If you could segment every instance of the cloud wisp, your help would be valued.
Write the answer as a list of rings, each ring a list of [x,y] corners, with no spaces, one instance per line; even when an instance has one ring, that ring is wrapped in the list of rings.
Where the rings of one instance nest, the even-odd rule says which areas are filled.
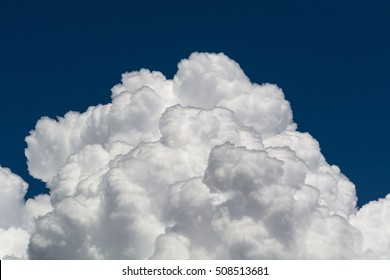
[[[318,143],[310,134],[299,132],[293,120],[291,108],[281,89],[275,85],[251,83],[238,64],[223,54],[193,53],[189,58],[181,61],[174,79],[167,79],[161,72],[152,72],[146,69],[123,74],[121,83],[112,88],[112,103],[89,107],[85,113],[69,112],[63,117],[56,120],[45,117],[38,121],[35,128],[26,139],[27,145],[26,153],[30,174],[46,183],[50,190],[50,195],[42,195],[24,202],[23,197],[28,186],[22,179],[5,168],[0,168],[0,258],[60,259],[369,259],[390,259],[390,195],[357,209],[355,187],[340,171],[337,166],[328,164],[322,154]]]

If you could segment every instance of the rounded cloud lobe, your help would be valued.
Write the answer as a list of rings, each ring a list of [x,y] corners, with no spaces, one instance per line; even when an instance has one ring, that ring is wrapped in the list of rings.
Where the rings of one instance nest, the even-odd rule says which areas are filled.
[[[42,118],[27,138],[26,154],[31,175],[45,182],[50,189],[50,196],[40,196],[24,202],[23,197],[27,186],[20,178],[4,168],[0,170],[1,214],[0,235],[1,257],[41,259],[321,259],[390,258],[390,197],[367,204],[358,211],[356,204],[355,186],[341,173],[338,167],[329,165],[321,153],[318,142],[308,134],[297,131],[289,102],[285,100],[282,90],[275,85],[251,83],[237,63],[222,54],[193,53],[189,58],[181,61],[174,79],[167,79],[162,73],[145,70],[122,74],[122,82],[112,88],[112,103],[90,107],[85,113],[70,112],[57,120]]]
[[[35,220],[52,210],[48,195],[40,195],[26,201],[23,200],[27,190],[27,184],[18,176],[12,173],[8,168],[4,168],[0,166],[0,259],[27,258],[27,254],[26,250],[29,242],[30,237],[35,231]]]

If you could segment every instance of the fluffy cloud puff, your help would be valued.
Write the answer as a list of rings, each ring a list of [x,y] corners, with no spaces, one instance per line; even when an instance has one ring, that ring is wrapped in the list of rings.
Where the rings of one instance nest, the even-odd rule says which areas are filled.
[[[161,73],[144,70],[123,74],[121,83],[112,88],[112,103],[91,107],[84,113],[70,112],[57,120],[42,118],[27,138],[26,154],[30,173],[45,182],[50,189],[50,197],[42,196],[24,203],[23,196],[27,186],[21,179],[6,169],[1,169],[0,175],[6,177],[0,191],[5,194],[0,227],[0,245],[15,235],[19,241],[6,245],[2,256],[37,259],[321,259],[390,258],[390,197],[369,203],[359,210],[356,206],[355,186],[341,173],[338,167],[329,165],[321,153],[318,142],[307,133],[298,132],[292,118],[292,110],[281,89],[274,85],[252,83],[237,64],[223,54],[193,53],[189,58],[179,62],[177,73],[171,81]],[[35,214],[25,218],[26,212]]]
[[[27,248],[31,234],[35,231],[35,222],[37,218],[44,215],[52,210],[48,195],[40,195],[32,199],[25,201],[23,200],[27,190],[27,184],[18,176],[14,174],[7,168],[0,167],[0,259],[15,258],[27,258]]]

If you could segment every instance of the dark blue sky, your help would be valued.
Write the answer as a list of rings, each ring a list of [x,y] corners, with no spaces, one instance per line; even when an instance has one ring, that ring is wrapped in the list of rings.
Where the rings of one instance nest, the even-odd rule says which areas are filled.
[[[390,93],[390,1],[286,1],[192,1],[188,0],[176,1],[77,1],[0,0],[0,77],[1,111],[0,164],[23,177],[30,185],[29,196],[41,192],[44,186],[28,175],[24,150],[26,146],[24,139],[41,116],[60,117],[69,110],[84,111],[88,106],[110,102],[110,88],[120,81],[121,73],[144,68],[161,71],[169,78],[176,72],[178,62],[194,51],[223,52],[238,62],[251,80],[258,83],[267,82],[275,83],[281,87],[292,106],[294,117],[300,131],[308,131],[317,139],[328,162],[337,165],[356,185],[360,205],[390,193],[390,119],[389,115]]]

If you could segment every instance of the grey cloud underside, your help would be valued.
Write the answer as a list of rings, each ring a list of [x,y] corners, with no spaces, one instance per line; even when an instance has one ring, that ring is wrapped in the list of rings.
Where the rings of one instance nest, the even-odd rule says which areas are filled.
[[[112,103],[91,107],[84,113],[70,112],[57,120],[42,118],[28,137],[26,153],[30,174],[48,184],[50,196],[41,196],[24,203],[23,196],[27,186],[21,179],[6,169],[1,169],[0,175],[9,178],[2,180],[1,191],[9,196],[1,206],[0,245],[9,240],[12,234],[20,236],[9,249],[0,251],[0,257],[43,259],[321,259],[390,258],[390,196],[368,204],[358,211],[356,205],[355,187],[340,171],[338,167],[329,165],[321,153],[318,142],[307,133],[298,132],[292,118],[292,110],[281,89],[274,85],[251,83],[237,63],[222,54],[195,53],[178,64],[178,72],[172,80],[166,79],[162,73],[143,70],[123,74],[121,83],[112,88]],[[36,214],[26,216],[27,207]]]

